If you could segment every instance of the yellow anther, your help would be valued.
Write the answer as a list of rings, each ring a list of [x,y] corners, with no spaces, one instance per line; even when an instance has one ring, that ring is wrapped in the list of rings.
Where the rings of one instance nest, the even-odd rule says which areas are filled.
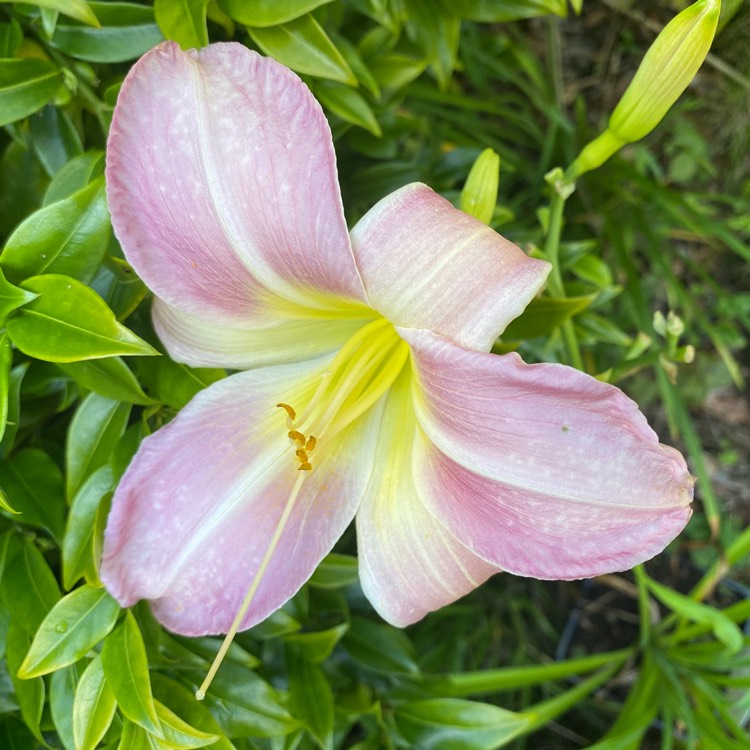
[[[291,420],[294,421],[296,417],[296,413],[294,409],[290,405],[283,403],[278,403],[276,406],[285,410]]]
[[[305,436],[298,431],[294,430],[290,430],[288,433],[288,437],[296,444],[301,447],[305,447]]]
[[[304,463],[308,462],[308,456],[305,450],[303,449],[299,449],[295,451],[296,456],[299,458],[302,463]]]
[[[316,446],[317,442],[317,438],[311,435],[307,440],[305,446],[304,446],[306,451],[310,452],[314,450]]]
[[[308,462],[304,462],[299,466],[298,470],[301,471],[311,471],[312,469],[312,465]]]

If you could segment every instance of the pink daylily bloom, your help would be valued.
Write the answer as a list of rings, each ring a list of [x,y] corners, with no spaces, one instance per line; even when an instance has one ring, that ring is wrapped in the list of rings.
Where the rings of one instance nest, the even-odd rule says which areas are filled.
[[[347,234],[330,131],[321,109],[297,75],[238,44],[220,44],[187,53],[165,42],[136,63],[122,88],[108,143],[107,182],[113,224],[128,260],[154,293],[155,329],[172,357],[189,365],[224,367],[240,371],[200,392],[170,423],[145,440],[117,489],[105,536],[101,581],[125,607],[146,598],[165,627],[188,636],[228,632],[249,588],[253,587],[241,629],[260,622],[294,595],[356,516],[361,582],[366,595],[384,619],[401,627],[458,598],[499,570],[546,579],[572,579],[627,569],[661,551],[689,519],[693,481],[679,452],[660,444],[636,406],[619,390],[563,365],[525,365],[517,355],[496,356],[488,352],[497,336],[540,290],[550,269],[421,184],[408,185],[382,200]]]

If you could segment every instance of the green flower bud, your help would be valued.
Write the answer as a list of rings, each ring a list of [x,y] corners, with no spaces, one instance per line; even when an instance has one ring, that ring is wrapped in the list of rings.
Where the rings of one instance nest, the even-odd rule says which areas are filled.
[[[610,118],[609,129],[616,137],[626,142],[635,142],[647,135],[663,118],[692,80],[705,59],[711,46],[716,30],[720,13],[720,0],[698,0],[675,17],[662,31],[647,52],[632,81]]]
[[[460,197],[460,209],[486,224],[491,222],[497,201],[500,163],[500,156],[489,148],[483,151],[473,164]]]
[[[694,77],[708,53],[716,32],[721,6],[721,0],[698,0],[673,19],[661,32],[644,57],[631,83],[610,117],[608,129],[585,147],[569,169],[567,176],[572,179],[601,165],[624,145],[642,139],[660,122]]]

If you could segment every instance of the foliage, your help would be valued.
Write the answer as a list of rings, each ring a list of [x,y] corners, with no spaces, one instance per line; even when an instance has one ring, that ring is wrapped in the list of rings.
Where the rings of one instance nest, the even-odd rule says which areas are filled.
[[[613,110],[584,90],[572,99],[564,94],[560,20],[569,14],[564,0],[160,0],[150,3],[42,0],[0,4],[0,294],[0,487],[0,653],[0,746],[10,748],[353,748],[520,748],[531,731],[559,745],[613,748],[747,747],[750,641],[741,628],[750,615],[746,588],[739,579],[750,548],[747,512],[728,513],[696,415],[710,388],[745,383],[741,355],[750,326],[747,280],[750,180],[729,165],[701,126],[701,99],[685,98],[655,133],[581,179],[572,195],[556,167],[568,166]],[[701,505],[683,543],[634,579],[611,576],[597,583],[549,584],[502,577],[404,632],[379,622],[359,591],[351,539],[346,536],[298,595],[270,619],[237,638],[204,703],[192,697],[220,644],[213,638],[186,639],[163,631],[143,604],[125,613],[99,585],[97,566],[110,495],[142,438],[169,420],[194,394],[226,373],[175,364],[164,354],[149,322],[146,289],[126,264],[109,224],[103,177],[105,139],[119,87],[132,62],[164,37],[188,47],[236,39],[280,60],[303,77],[325,108],[334,130],[345,205],[352,222],[385,194],[411,180],[422,180],[467,209],[479,204],[484,219],[533,253],[558,260],[552,286],[508,330],[495,350],[522,349],[527,359],[568,362],[628,388],[688,453]],[[615,609],[592,639],[580,641],[581,599],[594,585],[605,600],[619,590],[638,622],[619,641],[609,632]],[[705,73],[747,106],[748,73],[721,62],[722,42],[750,22],[738,3],[725,3],[717,69]],[[502,164],[499,206],[472,192],[494,182],[487,156],[461,196],[473,162],[485,148],[498,153]],[[592,0],[571,4],[584,15],[604,12],[611,23],[625,24],[619,12]],[[693,573],[686,585],[669,570],[669,559]],[[633,74],[650,35],[636,43],[628,75]],[[747,141],[750,125],[746,114],[731,138]],[[735,177],[732,187],[716,178],[724,170]]]

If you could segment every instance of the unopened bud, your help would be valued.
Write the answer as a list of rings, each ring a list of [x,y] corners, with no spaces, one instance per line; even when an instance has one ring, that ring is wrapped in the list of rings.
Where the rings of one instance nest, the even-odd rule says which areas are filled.
[[[656,311],[653,316],[652,324],[654,329],[658,334],[662,336],[666,336],[667,330],[667,323],[665,317],[661,311]]]
[[[500,156],[489,148],[483,151],[473,164],[460,197],[460,209],[486,224],[491,222],[497,201],[500,163]]]
[[[669,311],[666,321],[666,328],[668,335],[678,338],[684,333],[685,327],[684,323],[681,318],[672,311]]]
[[[691,82],[707,55],[715,35],[721,8],[721,0],[698,0],[672,19],[662,31],[646,53],[632,81],[610,117],[607,130],[584,148],[569,170],[568,177],[574,178],[601,165],[624,145],[640,140],[653,130]]]

